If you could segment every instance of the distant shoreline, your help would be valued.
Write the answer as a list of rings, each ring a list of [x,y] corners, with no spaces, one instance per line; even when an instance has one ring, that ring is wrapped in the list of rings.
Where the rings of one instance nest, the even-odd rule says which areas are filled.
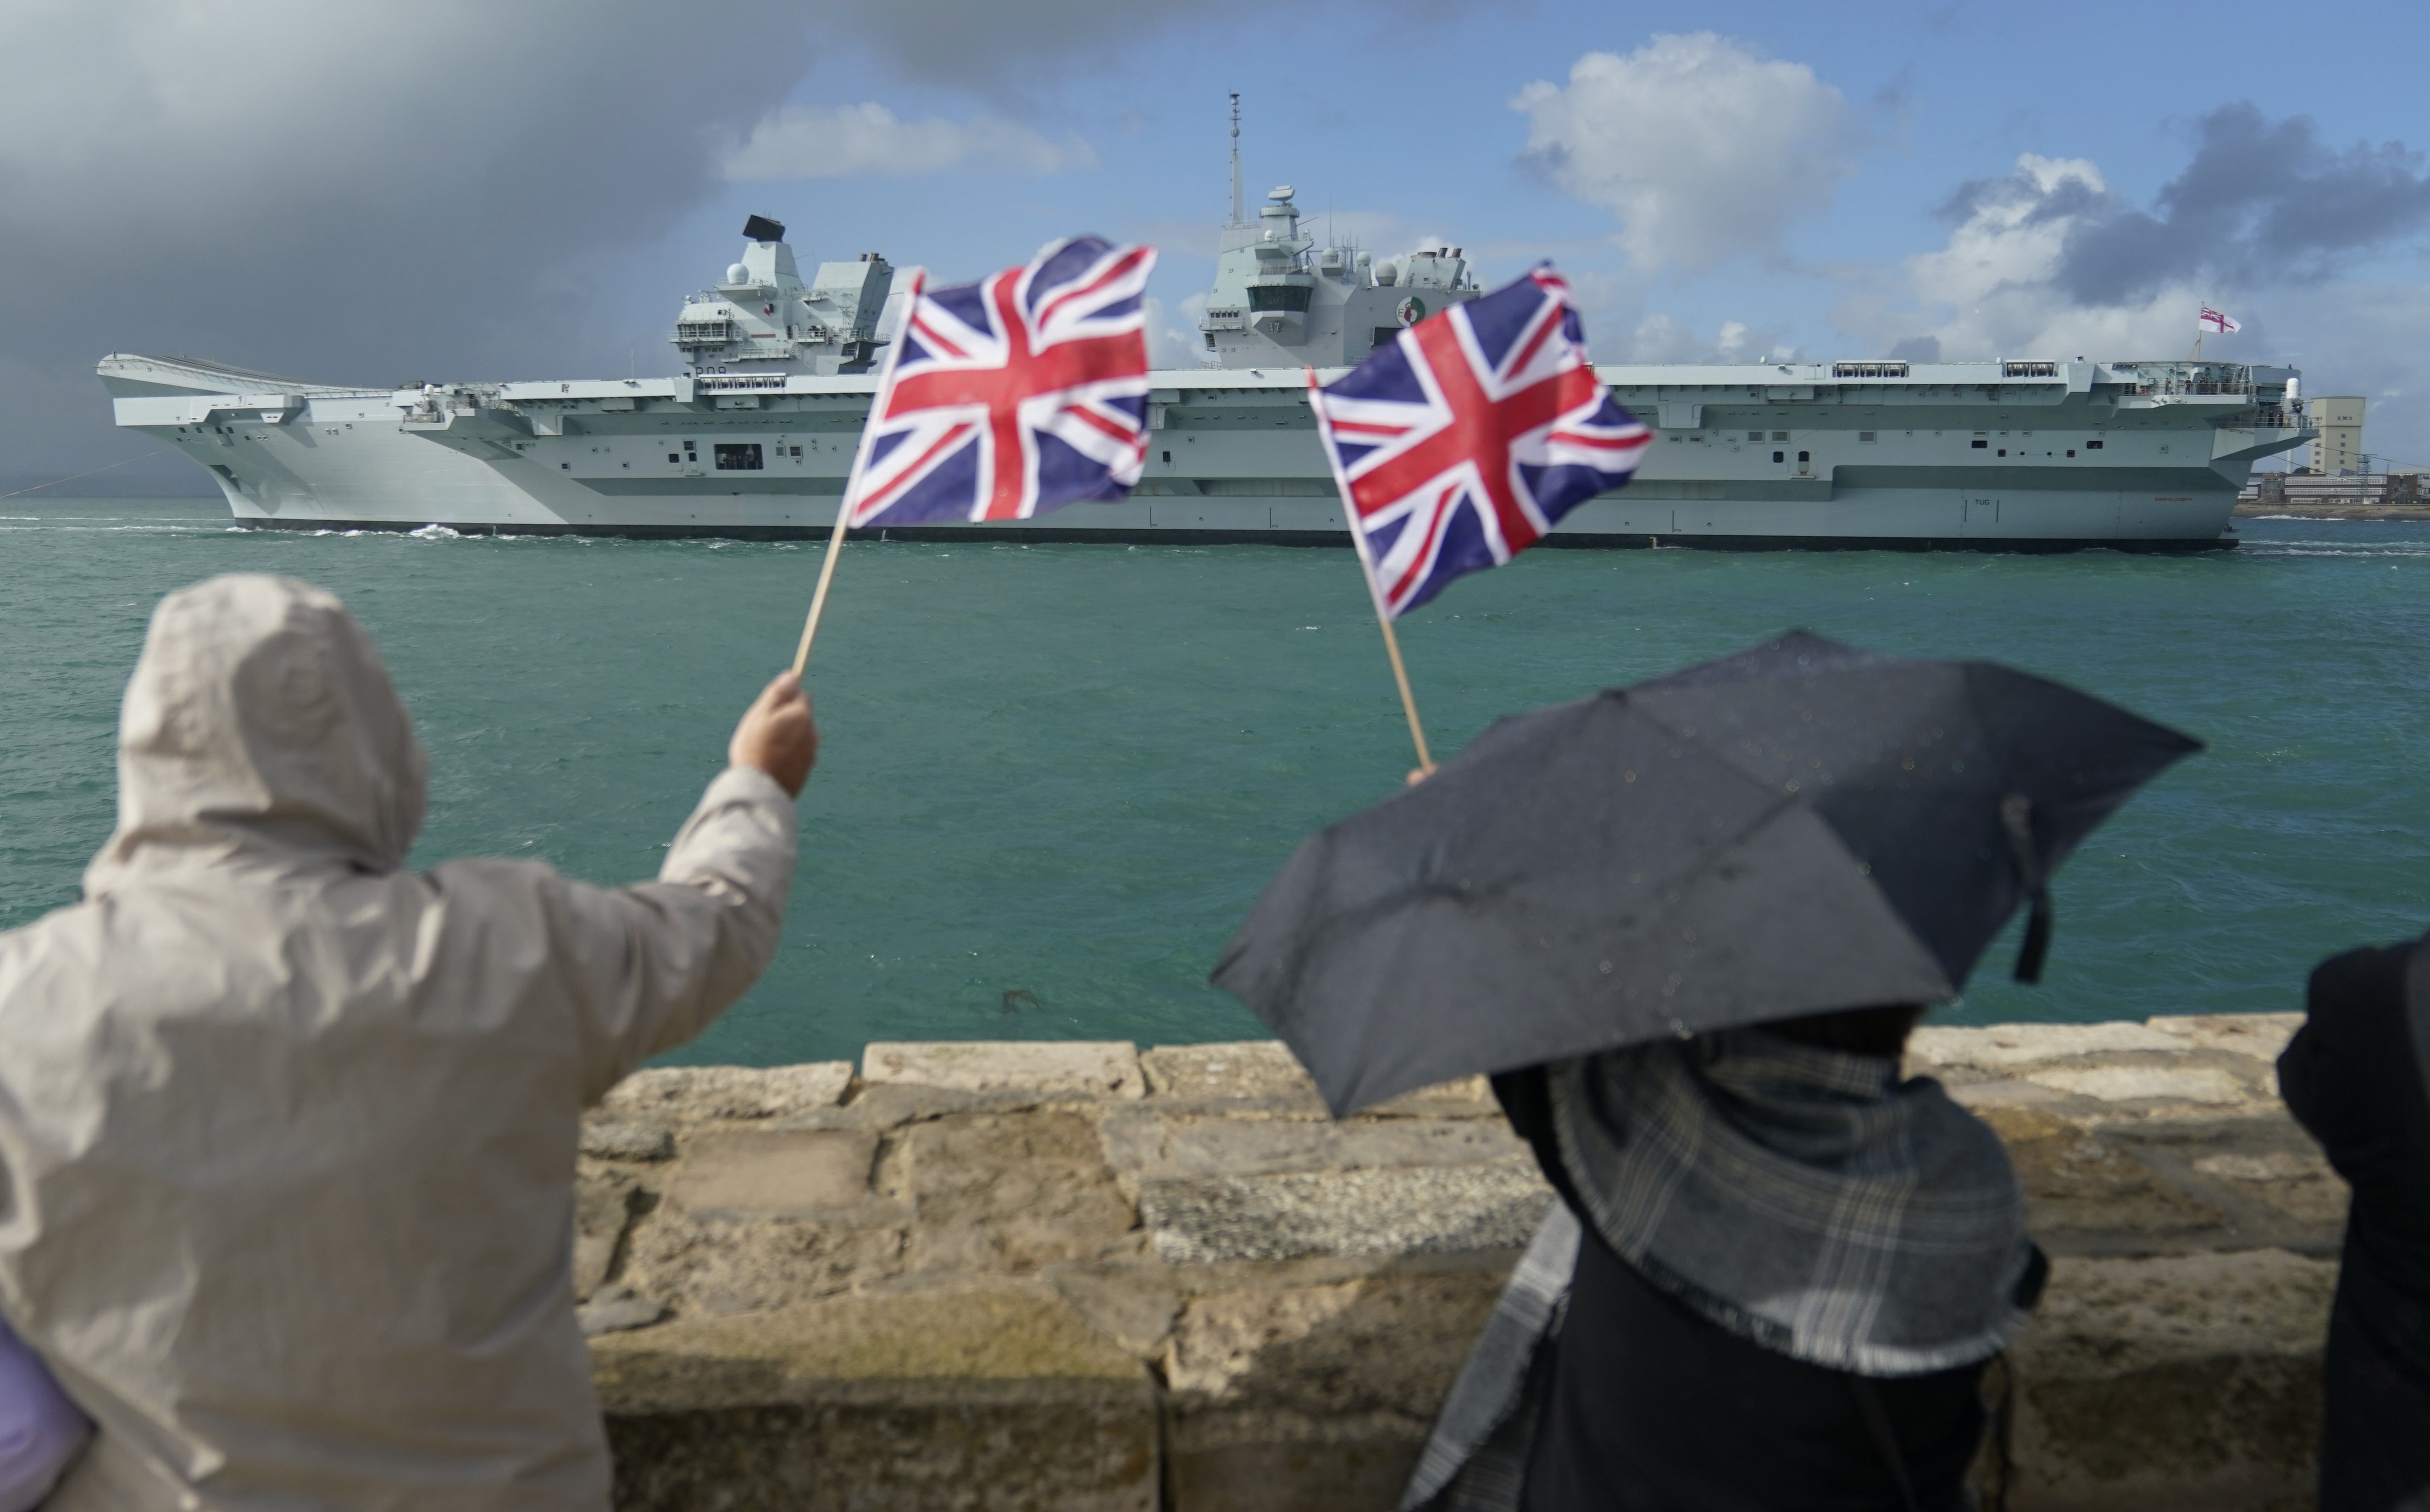
[[[2311,504],[2274,502],[2239,503],[2232,513],[2238,518],[2265,518],[2413,523],[2430,522],[2430,502],[2390,506]]]

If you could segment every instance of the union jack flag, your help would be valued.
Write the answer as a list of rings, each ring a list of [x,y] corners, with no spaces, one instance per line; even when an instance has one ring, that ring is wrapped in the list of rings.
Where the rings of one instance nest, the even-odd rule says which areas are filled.
[[[1026,266],[1005,270],[976,284],[929,291],[916,274],[846,495],[853,527],[944,520],[996,521],[1024,519],[1078,500],[1123,498],[1140,478],[1147,445],[1148,388],[1143,289],[1156,258],[1155,249],[1081,236],[1049,244]]]
[[[1393,619],[1428,601],[1458,575],[1501,564],[1538,540],[1578,503],[1626,483],[1650,440],[1649,430],[1619,406],[1594,378],[1568,284],[1546,263],[1491,294],[1455,306],[1398,334],[1393,342],[1327,388],[1309,375],[1310,400],[1378,598]]]

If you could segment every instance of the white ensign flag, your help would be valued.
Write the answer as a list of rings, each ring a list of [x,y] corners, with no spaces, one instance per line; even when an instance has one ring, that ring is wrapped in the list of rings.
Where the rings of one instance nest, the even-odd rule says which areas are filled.
[[[2204,331],[2216,331],[2223,334],[2236,332],[2240,329],[2239,323],[2222,313],[2205,306],[2201,308],[2197,329]]]

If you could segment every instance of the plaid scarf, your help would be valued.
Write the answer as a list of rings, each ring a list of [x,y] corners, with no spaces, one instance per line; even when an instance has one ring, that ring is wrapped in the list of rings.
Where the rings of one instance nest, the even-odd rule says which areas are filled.
[[[1998,1138],[1925,1077],[1902,1082],[1889,1060],[1812,1048],[1756,1030],[1735,1030],[1590,1056],[1550,1068],[1549,1088],[1561,1161],[1600,1235],[1648,1281],[1715,1324],[1791,1358],[1871,1377],[1920,1375],[1996,1355],[2025,1324],[2043,1267],[2025,1233],[2022,1188]],[[1545,1380],[1539,1343],[1557,1331],[1581,1236],[1575,1215],[1557,1204],[1522,1260],[1444,1407],[1401,1505],[1439,1512],[1506,1512],[1516,1508]]]

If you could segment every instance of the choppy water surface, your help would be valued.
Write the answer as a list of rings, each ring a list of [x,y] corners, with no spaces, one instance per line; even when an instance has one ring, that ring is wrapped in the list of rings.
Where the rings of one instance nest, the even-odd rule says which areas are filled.
[[[870,1038],[1087,1037],[1172,1042],[1262,1033],[1203,977],[1256,889],[1305,832],[1395,790],[1410,753],[1356,571],[1346,549],[853,545],[844,557],[812,680],[827,747],[805,802],[805,859],[778,963],[750,998],[679,1058],[762,1063],[852,1055]],[[1542,551],[1458,586],[1403,627],[1411,669],[1438,751],[1455,750],[1499,714],[1646,676],[1800,625],[1889,652],[1995,656],[2118,700],[2210,742],[2115,820],[2058,879],[2056,944],[2045,987],[2008,985],[2003,946],[1950,1020],[2080,1019],[2296,1007],[2308,965],[2345,944],[2413,935],[2430,922],[2430,835],[2422,790],[2430,736],[2430,525],[2251,521],[2244,551],[2188,557]],[[467,852],[537,856],[600,883],[647,875],[721,755],[741,705],[788,657],[822,553],[818,546],[241,533],[204,501],[16,501],[0,502],[0,928],[65,904],[112,820],[115,706],[152,603],[166,590],[225,570],[285,572],[338,590],[376,635],[434,757],[433,802],[416,864]]]

